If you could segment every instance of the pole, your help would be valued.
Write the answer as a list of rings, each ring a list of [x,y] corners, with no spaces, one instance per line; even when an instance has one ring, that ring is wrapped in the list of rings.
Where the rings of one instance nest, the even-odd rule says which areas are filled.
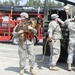
[[[12,18],[13,7],[12,5],[11,8],[11,16]]]
[[[45,0],[44,7],[44,17],[43,26],[48,19],[48,15],[47,17],[48,13],[48,5],[47,7],[48,0]]]

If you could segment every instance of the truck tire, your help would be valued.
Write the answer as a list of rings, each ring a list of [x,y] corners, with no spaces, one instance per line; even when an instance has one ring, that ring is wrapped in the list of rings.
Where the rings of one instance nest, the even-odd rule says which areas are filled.
[[[12,42],[14,45],[18,45],[19,41],[17,36],[15,36],[12,38]]]

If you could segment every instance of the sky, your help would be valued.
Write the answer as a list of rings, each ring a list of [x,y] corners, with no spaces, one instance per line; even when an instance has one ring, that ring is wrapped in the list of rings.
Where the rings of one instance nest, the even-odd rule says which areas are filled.
[[[24,5],[28,0],[22,0],[21,2],[20,0],[20,5]],[[1,2],[6,1],[10,1],[8,0],[0,0]],[[75,2],[75,0],[69,0],[67,1]],[[41,0],[42,3],[44,0]],[[51,0],[51,1],[55,1],[56,0]],[[16,0],[12,0],[14,1]],[[56,1],[56,2],[57,2],[58,1]]]
[[[75,2],[75,0],[69,0],[67,1]]]

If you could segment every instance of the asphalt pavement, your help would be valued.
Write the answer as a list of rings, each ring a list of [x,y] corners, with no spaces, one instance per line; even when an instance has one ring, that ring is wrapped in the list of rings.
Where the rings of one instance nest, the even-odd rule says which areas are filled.
[[[19,61],[18,50],[18,46],[16,45],[14,45],[10,43],[0,43],[0,75],[19,75],[20,68],[19,67]],[[45,56],[44,60],[41,62],[36,62],[35,65],[34,69],[36,70],[37,75],[75,75],[75,64],[72,65],[73,67],[72,66],[73,70],[69,72],[67,69],[67,63],[65,62],[58,62],[57,65],[59,67],[59,71],[52,71],[48,69],[49,56]],[[42,48],[42,42],[41,41],[36,45],[34,46],[36,58],[37,60],[41,60],[42,58],[42,51],[43,53]],[[29,59],[28,61],[27,59],[25,69],[25,74],[23,75],[31,75],[29,71],[30,66],[29,68],[29,61],[28,63]]]

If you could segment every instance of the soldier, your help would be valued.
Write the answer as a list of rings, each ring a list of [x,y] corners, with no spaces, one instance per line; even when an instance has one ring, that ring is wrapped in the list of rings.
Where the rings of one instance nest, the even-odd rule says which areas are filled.
[[[72,66],[73,60],[73,58],[75,50],[75,17],[71,19],[67,19],[65,22],[65,25],[67,25],[69,30],[69,38],[68,51],[68,56],[67,60],[68,66],[68,70],[71,71],[72,69],[71,64]]]
[[[35,56],[33,48],[33,44],[32,40],[33,38],[33,34],[36,34],[37,32],[37,30],[31,26],[30,27],[31,23],[29,26],[28,20],[29,16],[27,13],[24,12],[20,14],[21,18],[21,23],[20,23],[17,25],[16,26],[13,31],[13,35],[19,36],[18,37],[19,41],[19,45],[18,52],[20,60],[20,67],[21,71],[20,69],[20,75],[24,75],[24,69],[27,55],[28,54],[29,61],[30,67],[30,71],[32,75],[36,75],[36,74],[33,68],[35,63]]]
[[[60,18],[57,17],[60,17],[56,14],[52,14],[51,17],[52,20],[49,24],[48,32],[49,36],[48,35],[48,40],[51,41],[50,48],[50,54],[51,52],[49,64],[50,65],[49,68],[51,70],[58,70],[58,67],[56,67],[56,64],[59,58],[60,54],[60,39],[62,38],[61,33],[61,29],[59,23],[60,22],[62,26],[64,23]]]

